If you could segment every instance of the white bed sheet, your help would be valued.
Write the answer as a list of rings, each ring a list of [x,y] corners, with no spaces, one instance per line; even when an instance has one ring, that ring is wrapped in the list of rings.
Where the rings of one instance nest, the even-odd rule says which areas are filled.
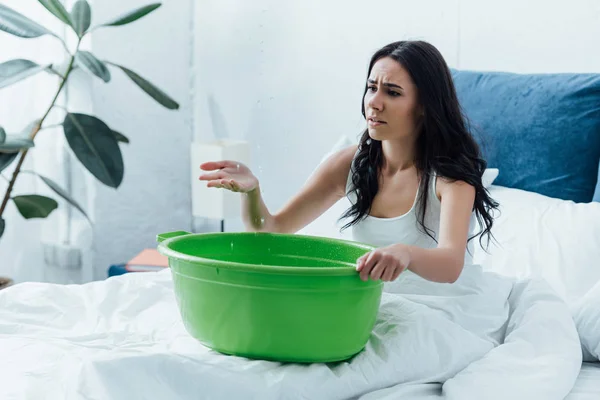
[[[169,270],[157,273],[130,274],[91,284],[66,286],[35,283],[20,284],[0,292],[0,370],[3,399],[84,399],[88,400],[141,398],[214,399],[391,399],[406,398],[422,400],[442,397],[446,400],[563,400],[572,389],[581,365],[581,349],[575,328],[566,305],[542,281],[524,281],[512,283],[500,278],[477,279],[486,286],[465,291],[454,285],[436,296],[420,294],[421,286],[406,284],[407,292],[404,296],[384,295],[379,318],[366,349],[351,361],[338,364],[287,365],[220,355],[203,347],[184,330],[176,307]],[[496,346],[490,328],[500,326],[507,331],[504,343]],[[473,318],[472,312],[490,310],[487,319]],[[445,382],[440,394],[439,385],[423,385],[424,382]],[[476,291],[489,295],[480,301]]]
[[[565,400],[600,400],[600,363],[583,363],[581,370],[574,386],[570,393]]]

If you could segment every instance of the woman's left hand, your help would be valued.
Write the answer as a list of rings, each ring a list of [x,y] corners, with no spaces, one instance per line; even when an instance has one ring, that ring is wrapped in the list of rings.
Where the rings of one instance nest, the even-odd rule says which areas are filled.
[[[410,262],[410,255],[408,251],[404,246],[398,245],[394,245],[376,249],[358,258],[356,268],[360,273],[360,277],[363,281],[367,281],[369,277],[373,280],[393,281],[407,268]]]

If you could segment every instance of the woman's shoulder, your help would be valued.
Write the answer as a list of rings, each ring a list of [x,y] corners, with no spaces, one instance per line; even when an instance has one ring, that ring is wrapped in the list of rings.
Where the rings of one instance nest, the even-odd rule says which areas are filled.
[[[314,182],[322,182],[332,188],[338,187],[341,193],[345,193],[347,178],[350,172],[351,165],[355,154],[357,150],[357,145],[351,145],[334,152],[325,159],[319,166],[312,176],[312,178],[317,180]]]
[[[333,169],[344,172],[344,170],[349,171],[351,165],[358,148],[358,144],[354,144],[343,148],[333,153],[326,161]]]
[[[475,188],[467,182],[460,180],[452,180],[441,176],[437,176],[435,187],[435,191],[438,198],[443,201],[444,197],[452,197],[456,196],[469,198],[475,194]]]

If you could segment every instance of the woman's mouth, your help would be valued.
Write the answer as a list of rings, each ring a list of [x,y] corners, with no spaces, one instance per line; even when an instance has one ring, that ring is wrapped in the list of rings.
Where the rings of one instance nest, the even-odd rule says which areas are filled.
[[[374,127],[386,124],[386,122],[372,117],[370,118],[368,118],[368,124],[370,127]]]

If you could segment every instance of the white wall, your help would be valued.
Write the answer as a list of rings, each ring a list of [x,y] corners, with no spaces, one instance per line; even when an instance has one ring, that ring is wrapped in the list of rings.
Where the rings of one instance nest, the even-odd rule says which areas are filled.
[[[600,72],[600,2],[593,0],[553,1],[522,1],[430,0],[426,1],[390,0],[366,1],[269,0],[167,0],[155,14],[127,27],[97,33],[93,40],[94,52],[138,70],[181,102],[180,112],[164,111],[118,73],[109,87],[94,81],[93,111],[133,140],[124,150],[126,173],[123,185],[117,192],[98,186],[93,208],[97,224],[94,231],[94,266],[97,278],[103,278],[109,264],[126,260],[143,247],[153,246],[156,232],[191,228],[188,148],[193,136],[198,140],[228,137],[252,142],[252,168],[261,180],[267,205],[274,211],[298,190],[314,166],[342,134],[357,136],[364,126],[359,109],[369,56],[382,45],[401,39],[426,39],[438,47],[451,67],[466,69],[503,70],[518,72]],[[146,3],[141,0],[102,0],[93,6],[101,19]],[[228,229],[241,229],[240,223],[233,220]]]
[[[600,72],[600,54],[598,47],[600,36],[600,2],[596,0],[576,0],[572,1],[554,0],[534,0],[526,1],[510,0],[501,2],[469,0],[460,0],[460,10],[458,23],[459,33],[457,67],[465,69],[498,70],[525,73],[552,72]]]
[[[252,168],[261,181],[267,204],[274,211],[299,189],[311,170],[341,134],[357,136],[363,127],[360,105],[367,65],[372,52],[382,45],[418,32],[420,37],[433,41],[450,61],[456,62],[457,29],[446,21],[457,20],[457,1],[438,1],[420,6],[408,1],[368,2],[343,2],[258,0],[254,2],[209,0],[196,9],[196,54],[194,66],[196,74],[196,95],[211,99],[207,107],[196,108],[196,139],[203,140],[226,135],[235,138],[244,138],[252,143]],[[365,12],[372,7],[376,11],[369,18]]]
[[[465,69],[500,70],[519,72],[600,72],[600,4],[597,0],[553,1],[544,0],[524,1],[439,0],[417,1],[402,0],[334,1],[206,0],[196,10],[196,56],[194,64],[197,97],[206,96],[212,99],[208,114],[203,106],[196,109],[196,126],[204,128],[195,133],[197,139],[205,140],[226,135],[249,140],[253,145],[253,169],[260,178],[268,206],[275,210],[297,191],[309,173],[341,134],[356,136],[363,128],[363,120],[359,110],[368,61],[374,51],[387,43],[402,39],[425,39],[437,46],[450,66]],[[215,132],[210,132],[210,117],[216,118]]]

